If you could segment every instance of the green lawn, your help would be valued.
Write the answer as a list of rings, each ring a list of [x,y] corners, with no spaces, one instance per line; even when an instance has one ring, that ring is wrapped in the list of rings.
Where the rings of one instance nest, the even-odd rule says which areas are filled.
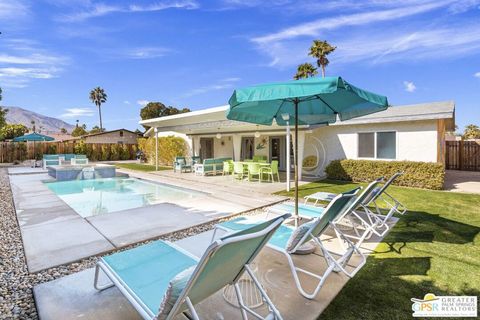
[[[424,294],[431,292],[437,295],[480,295],[480,195],[465,194],[417,189],[391,186],[388,192],[405,204],[409,211],[400,220],[376,249],[376,253],[370,256],[366,265],[344,288],[336,298],[322,314],[320,319],[412,319],[411,303],[410,298],[423,298]],[[301,197],[318,191],[339,192],[351,189],[358,184],[324,180],[302,186],[299,191]],[[293,193],[282,192],[283,195],[293,195]]]
[[[144,164],[134,163],[115,163],[116,167],[121,168],[132,170],[141,171],[146,172],[155,171],[155,165]],[[159,170],[168,170],[172,169],[172,167],[160,166],[159,165]]]

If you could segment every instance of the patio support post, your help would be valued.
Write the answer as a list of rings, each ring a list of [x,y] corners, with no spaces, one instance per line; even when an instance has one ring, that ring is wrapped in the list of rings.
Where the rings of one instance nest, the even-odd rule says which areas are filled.
[[[155,170],[158,171],[158,128],[156,127],[154,128],[155,140]]]
[[[233,147],[233,151],[234,161],[240,161],[241,155],[241,144],[242,136],[238,134],[234,134],[232,137]]]
[[[287,192],[291,191],[290,190],[290,173],[291,167],[290,160],[291,162],[290,156],[290,152],[291,148],[290,147],[291,143],[290,138],[291,138],[290,127],[289,121],[287,119],[286,140],[286,149],[287,147],[286,154],[286,158],[287,156],[286,163],[286,172],[287,178],[286,176]]]
[[[295,111],[295,152],[294,156],[295,176],[295,220],[295,227],[298,227],[298,177],[298,125],[298,103],[299,103],[298,99],[294,99]]]

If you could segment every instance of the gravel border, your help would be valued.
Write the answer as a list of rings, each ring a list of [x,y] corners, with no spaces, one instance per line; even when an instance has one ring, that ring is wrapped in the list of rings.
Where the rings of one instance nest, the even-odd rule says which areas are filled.
[[[7,169],[0,165],[0,319],[38,319],[32,288],[36,285],[50,281],[93,267],[102,254],[83,259],[79,261],[44,270],[36,273],[28,273],[20,230],[17,219]],[[225,221],[241,215],[252,215],[260,213],[259,210],[252,210],[192,227],[118,249],[114,250],[108,253],[118,252],[160,239],[172,242],[213,229],[214,225],[221,221]]]

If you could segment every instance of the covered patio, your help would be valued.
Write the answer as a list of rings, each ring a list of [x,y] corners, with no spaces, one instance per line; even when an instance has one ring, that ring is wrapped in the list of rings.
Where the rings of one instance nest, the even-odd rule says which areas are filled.
[[[251,159],[255,156],[261,156],[266,158],[268,162],[278,161],[281,174],[281,181],[286,181],[288,167],[293,168],[294,146],[295,139],[293,132],[289,133],[289,127],[275,125],[267,126],[250,124],[226,119],[225,115],[228,105],[214,108],[141,121],[140,124],[151,127],[144,135],[149,137],[174,135],[183,137],[190,146],[190,156],[198,156],[202,159],[219,158],[231,158],[235,161],[242,161],[246,159]],[[313,130],[312,126],[305,125],[299,127],[298,141],[299,159],[304,159],[305,136]],[[303,163],[299,162],[299,177],[302,178],[303,168]],[[290,151],[286,147],[290,143]]]

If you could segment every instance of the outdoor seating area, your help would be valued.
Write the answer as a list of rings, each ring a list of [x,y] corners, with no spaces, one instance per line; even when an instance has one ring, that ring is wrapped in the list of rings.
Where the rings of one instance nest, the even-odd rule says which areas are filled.
[[[86,165],[90,162],[86,155],[80,154],[44,154],[42,161],[43,165],[43,169],[47,169],[48,166],[55,166],[67,164],[74,165]]]
[[[234,180],[255,182],[280,182],[280,176],[278,160],[268,161],[266,156],[253,156],[252,159],[246,159],[242,161],[235,161],[230,158],[212,158],[201,160],[199,156],[194,156],[189,159],[183,156],[181,157],[176,157],[173,163],[173,171],[180,173],[193,173],[197,176],[213,176],[221,174],[222,176],[231,175]]]

